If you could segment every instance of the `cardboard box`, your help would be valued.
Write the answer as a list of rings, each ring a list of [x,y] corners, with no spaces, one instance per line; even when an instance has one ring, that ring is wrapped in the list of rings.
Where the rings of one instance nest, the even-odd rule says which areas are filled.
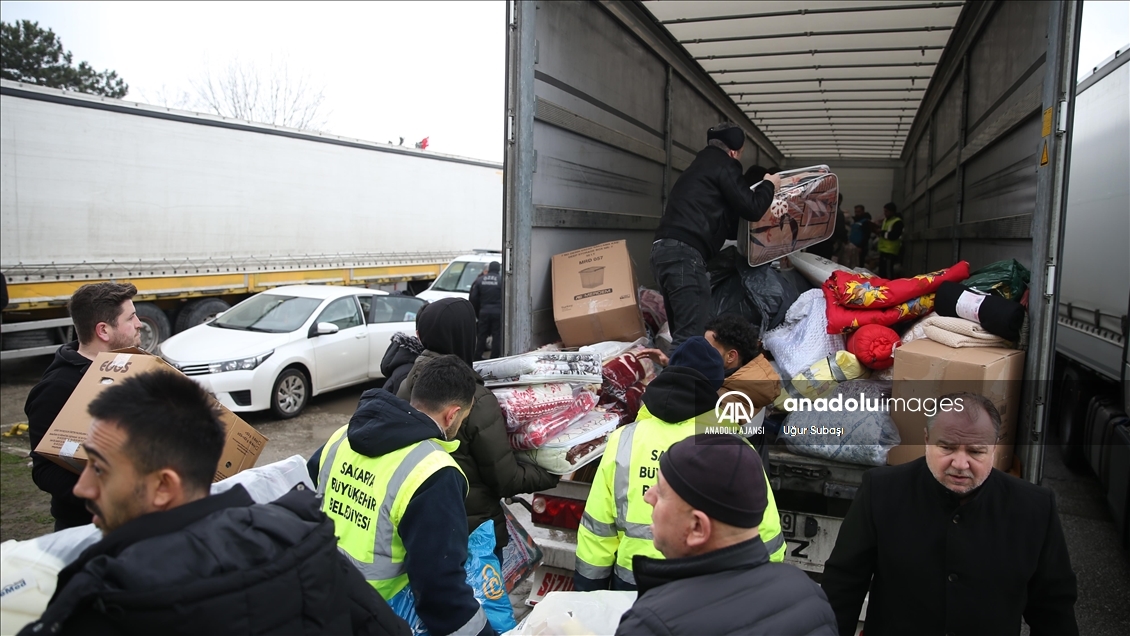
[[[998,444],[994,467],[1007,472],[1012,465],[1016,430],[1025,358],[1024,351],[1014,349],[979,347],[954,348],[921,338],[896,349],[894,358],[892,398],[937,398],[948,393],[967,391],[989,397],[1000,412],[1002,423],[1002,439]],[[892,407],[891,416],[899,430],[901,445],[891,450],[887,462],[893,465],[909,462],[925,454],[924,435],[927,413],[896,410]]]
[[[605,341],[633,341],[647,334],[636,297],[636,282],[625,240],[620,240],[556,255],[552,260],[552,282],[555,323],[565,347],[578,347]]]
[[[107,386],[132,376],[157,369],[180,373],[160,358],[137,349],[99,354],[81,379],[75,390],[35,450],[40,455],[76,473],[81,473],[88,460],[82,444],[86,439],[91,421],[87,408],[91,401]],[[214,481],[229,477],[245,469],[253,467],[268,439],[222,405],[214,402],[221,412],[220,418],[226,428],[227,436]]]

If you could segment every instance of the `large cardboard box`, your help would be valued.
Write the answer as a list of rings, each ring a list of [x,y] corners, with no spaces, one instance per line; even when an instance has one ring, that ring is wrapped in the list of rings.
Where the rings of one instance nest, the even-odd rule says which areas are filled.
[[[108,386],[132,376],[158,369],[180,373],[160,358],[137,349],[102,353],[97,356],[35,450],[40,455],[76,473],[81,473],[87,463],[87,456],[82,445],[88,434],[91,421],[87,408],[91,401]],[[215,402],[221,413],[220,418],[227,430],[227,438],[215,475],[215,482],[254,466],[268,439],[226,408]]]
[[[578,347],[605,341],[633,341],[647,334],[637,300],[636,283],[626,241],[620,240],[555,255],[552,260],[552,281],[555,324],[565,347]]]
[[[947,393],[967,391],[989,397],[1000,412],[1002,423],[1002,439],[998,444],[994,467],[1007,472],[1012,464],[1025,357],[1023,350],[982,347],[953,348],[930,340],[922,339],[913,341],[896,349],[894,358],[892,399],[938,398]],[[894,465],[909,462],[925,454],[924,436],[927,414],[923,409],[913,411],[891,407],[891,416],[899,430],[901,444],[889,452],[888,463]]]

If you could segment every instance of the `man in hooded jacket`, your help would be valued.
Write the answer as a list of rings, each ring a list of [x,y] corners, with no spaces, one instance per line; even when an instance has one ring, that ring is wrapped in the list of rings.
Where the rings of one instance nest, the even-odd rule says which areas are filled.
[[[465,504],[470,532],[489,519],[493,519],[497,554],[509,541],[501,502],[501,498],[553,488],[559,479],[536,465],[517,462],[509,442],[505,419],[497,400],[476,374],[477,384],[474,406],[456,438],[460,443],[459,448],[451,454],[466,476],[470,487]],[[425,349],[400,387],[398,396],[405,399],[409,397],[422,365],[442,355],[455,355],[471,367],[473,360],[476,321],[473,307],[469,301],[456,298],[447,298],[429,304],[417,315],[417,333]]]
[[[715,426],[714,411],[724,378],[722,357],[702,336],[689,339],[672,353],[669,365],[647,386],[636,422],[612,432],[594,479],[578,533],[574,582],[578,592],[603,589],[636,590],[636,580],[632,570],[634,555],[663,558],[654,545],[651,527],[651,506],[643,499],[648,490],[656,484],[659,459],[673,444],[696,434],[696,428],[710,429]],[[773,562],[783,562],[785,549],[777,508],[766,476],[761,477],[767,483],[768,503],[760,529],[760,536]]]

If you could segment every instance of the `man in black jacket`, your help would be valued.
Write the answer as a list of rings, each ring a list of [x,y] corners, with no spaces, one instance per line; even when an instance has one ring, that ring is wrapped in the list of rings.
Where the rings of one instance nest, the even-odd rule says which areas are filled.
[[[651,527],[655,546],[666,558],[661,560],[637,554],[632,561],[639,594],[631,609],[623,615],[616,634],[765,634],[835,634],[835,618],[819,586],[795,566],[769,562],[769,554],[759,535],[759,526],[768,504],[767,486],[760,458],[752,446],[734,435],[699,434],[676,443],[659,458],[658,484],[645,492],[645,499],[653,508]]]
[[[79,339],[59,348],[40,381],[29,394],[25,404],[31,451],[36,448],[67,401],[94,358],[101,352],[140,346],[140,325],[132,299],[138,293],[133,284],[107,283],[83,285],[74,294],[67,305]],[[51,513],[55,520],[55,531],[91,523],[91,516],[84,504],[72,492],[78,480],[77,475],[32,451],[33,480],[40,489],[51,495]]]
[[[752,222],[760,220],[771,204],[780,177],[766,173],[763,183],[751,190],[743,185],[741,159],[745,138],[744,131],[731,123],[710,128],[707,147],[701,151],[674,184],[665,210],[655,234],[651,255],[652,270],[662,293],[674,348],[691,336],[702,336],[711,310],[710,285],[706,265],[718,252],[726,240],[736,238],[739,217]]]
[[[491,337],[491,357],[496,358],[502,355],[502,346],[501,329],[503,277],[500,271],[500,262],[490,262],[487,272],[476,279],[470,290],[469,299],[478,316],[477,339],[473,360],[481,360],[486,347],[487,336]]]
[[[825,566],[823,586],[835,611],[841,635],[853,634],[865,595],[870,591],[865,628],[867,636],[891,634],[1020,634],[1022,616],[1034,635],[1079,634],[1074,613],[1077,588],[1052,492],[992,468],[1001,425],[1000,416],[990,400],[974,394],[960,393],[941,397],[938,404],[952,406],[927,422],[925,457],[906,464],[868,471],[841,527],[835,547]]]
[[[255,504],[242,485],[212,497],[209,488],[225,442],[225,433],[207,393],[194,381],[169,371],[155,371],[130,378],[103,391],[88,407],[93,420],[84,448],[90,459],[74,491],[85,500],[104,536],[60,572],[54,596],[40,619],[26,626],[20,634],[243,634],[286,633],[409,634],[408,626],[396,616],[337,549],[333,523],[320,513],[313,492],[299,488],[270,504]]]

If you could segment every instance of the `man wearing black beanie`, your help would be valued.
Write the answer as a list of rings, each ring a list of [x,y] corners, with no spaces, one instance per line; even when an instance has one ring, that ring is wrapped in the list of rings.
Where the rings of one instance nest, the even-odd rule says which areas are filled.
[[[721,355],[701,335],[690,338],[670,355],[670,364],[647,386],[636,422],[612,432],[592,485],[578,532],[574,584],[578,592],[602,589],[633,590],[637,583],[632,570],[633,558],[644,556],[659,558],[662,554],[653,543],[651,531],[651,508],[645,500],[646,493],[655,486],[660,460],[672,445],[695,435],[696,431],[708,431],[719,427],[715,416],[719,390],[725,378]],[[767,546],[767,558],[775,562],[783,561],[785,550],[778,511],[763,470],[758,468],[762,495],[766,500],[759,510],[760,536]]]
[[[741,160],[745,139],[744,130],[732,124],[721,124],[709,130],[707,145],[675,182],[656,232],[651,254],[652,271],[661,290],[674,346],[678,346],[690,336],[703,336],[711,305],[710,285],[706,265],[718,252],[726,240],[736,238],[739,217],[752,222],[759,221],[768,209],[780,181],[776,175],[765,174],[763,183],[752,190],[743,181]]]
[[[666,559],[635,555],[633,564],[639,594],[631,609],[623,615],[616,634],[837,634],[835,616],[821,588],[796,566],[772,562],[758,531],[768,504],[768,490],[758,452],[737,436],[700,434],[676,443],[659,460],[658,484],[646,492],[645,501],[654,508],[651,526],[655,545]]]

